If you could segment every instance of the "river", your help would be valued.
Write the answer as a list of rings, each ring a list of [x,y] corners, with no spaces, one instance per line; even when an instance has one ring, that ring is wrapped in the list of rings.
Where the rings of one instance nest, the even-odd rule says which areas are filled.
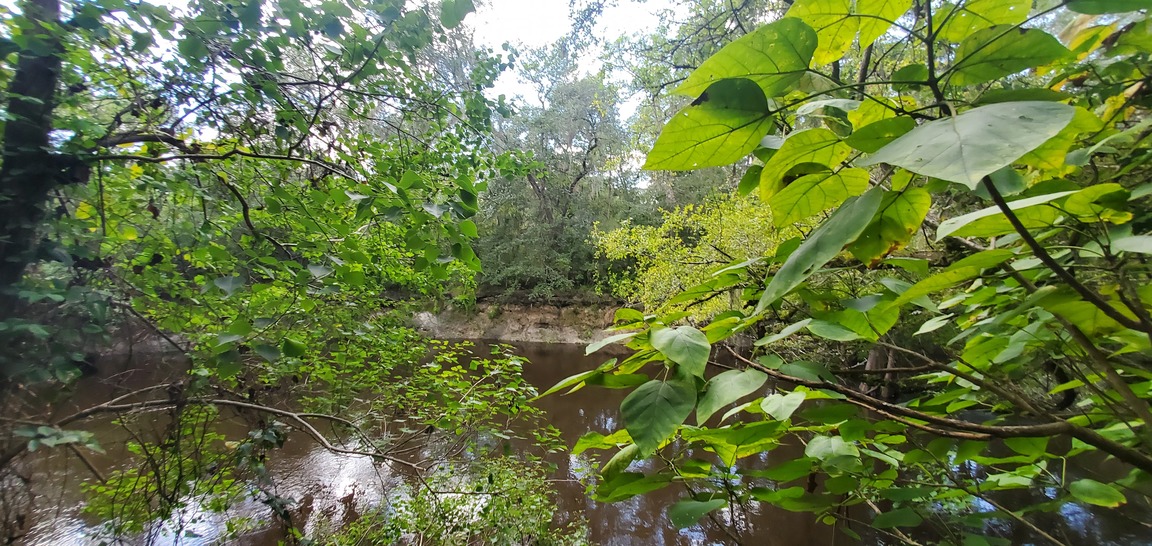
[[[671,487],[616,503],[600,503],[590,500],[580,479],[588,473],[588,458],[559,453],[552,456],[559,514],[582,517],[587,521],[593,543],[609,546],[675,546],[731,544],[729,537],[711,522],[681,530],[674,529],[664,511],[684,494],[683,488]],[[366,507],[381,501],[383,491],[391,490],[406,478],[366,458],[333,454],[304,438],[293,437],[268,461],[280,495],[301,500],[300,514],[338,520],[354,517]],[[33,528],[24,543],[34,546],[98,544],[88,537],[96,523],[78,513],[84,499],[78,484],[92,474],[76,458],[59,449],[26,459],[22,469],[36,485],[38,497]],[[1150,519],[1133,507],[1117,510],[1067,505],[1062,511],[1031,516],[1046,529],[1069,538],[1071,544],[1094,546],[1152,544],[1152,530],[1138,520]],[[591,387],[566,396],[551,396],[536,402],[570,447],[587,431],[607,433],[619,427],[618,407],[626,392]],[[806,514],[754,507],[747,517],[743,544],[770,546],[848,545],[852,541]],[[523,375],[541,391],[570,375],[593,368],[604,360],[603,356],[585,357],[582,345],[517,344],[520,353],[531,361]],[[174,524],[153,528],[152,544],[214,545],[226,518],[194,507],[177,516],[178,526],[189,535],[177,540],[160,532],[174,528]],[[89,377],[78,391],[79,403],[95,402],[108,395],[108,382]],[[1035,543],[1026,531],[1005,523],[990,522],[988,531],[1010,538],[1014,544]],[[248,533],[233,543],[254,546],[275,545],[280,534],[273,528]],[[267,520],[267,507],[247,500],[234,507],[228,516],[247,515],[258,521]],[[153,358],[137,381],[155,381],[155,372],[174,365],[163,358]],[[91,455],[90,460],[101,472],[117,468],[123,463],[114,455]],[[797,450],[784,446],[771,453],[767,465]],[[1042,491],[1023,490],[1019,495],[1043,495]],[[125,438],[113,437],[106,440],[110,445]],[[107,432],[113,435],[118,428],[110,427]],[[135,542],[147,543],[147,536]]]

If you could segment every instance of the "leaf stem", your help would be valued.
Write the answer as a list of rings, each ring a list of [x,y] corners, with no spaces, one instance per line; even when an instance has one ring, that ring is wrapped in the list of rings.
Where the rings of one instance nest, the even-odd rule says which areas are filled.
[[[1038,242],[1011,209],[990,178],[986,176],[981,180],[993,201],[1010,222],[1016,232],[1039,260],[1086,300],[1098,308],[1107,316],[1125,327],[1152,335],[1152,332],[1139,322],[1124,315],[1100,296],[1084,285],[1069,271],[1058,263],[1047,251],[1045,247]]]

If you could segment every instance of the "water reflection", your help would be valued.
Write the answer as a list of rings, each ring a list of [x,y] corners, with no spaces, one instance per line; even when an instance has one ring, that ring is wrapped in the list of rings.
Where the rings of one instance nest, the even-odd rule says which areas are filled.
[[[595,451],[577,456],[566,453],[549,454],[545,460],[555,465],[559,520],[582,518],[588,522],[593,542],[609,546],[696,546],[730,544],[735,542],[708,518],[695,527],[677,531],[667,518],[664,511],[687,493],[677,485],[617,503],[599,503],[590,499],[584,489],[598,467],[611,453]],[[281,450],[271,452],[268,466],[275,479],[275,493],[298,501],[297,521],[307,522],[305,531],[313,531],[318,521],[346,521],[383,502],[389,492],[400,490],[405,478],[366,458],[333,454],[302,437],[293,435]],[[100,524],[79,514],[84,499],[77,484],[91,475],[78,460],[59,448],[24,459],[22,470],[36,485],[37,501],[34,527],[24,543],[35,546],[98,544],[91,536]],[[1149,513],[1147,506],[1127,506],[1120,510],[1065,505],[1058,512],[1029,514],[1028,520],[1072,545],[1152,545],[1152,528],[1138,521]],[[744,544],[769,546],[846,545],[852,541],[805,513],[793,513],[765,506],[751,506],[737,515],[724,511],[716,513],[721,523],[736,519],[742,523]],[[619,428],[618,407],[628,392],[591,387],[566,396],[551,396],[537,402],[570,448],[587,431],[607,433]],[[519,344],[519,351],[531,361],[524,373],[527,380],[542,390],[566,377],[596,367],[605,357],[585,357],[582,346],[535,344]],[[192,505],[172,520],[148,530],[155,544],[204,545],[218,543],[225,517]],[[179,364],[159,359],[140,364],[145,373],[118,375],[119,386],[91,379],[81,388],[77,406],[107,400],[117,388],[141,386],[165,380],[164,371],[179,374]],[[262,504],[248,498],[227,514],[228,518],[251,517],[253,529],[230,543],[255,546],[274,545],[283,536],[281,528],[268,527],[269,509]],[[126,459],[124,430],[109,424],[97,432],[109,454],[91,456],[95,465],[105,472],[116,468]],[[1013,544],[1040,544],[1027,529],[1011,521],[987,522],[986,534],[1008,538]],[[741,463],[762,468],[773,466],[802,451],[801,445],[786,445],[770,453],[754,455]],[[1023,488],[996,497],[1003,505],[1016,506],[1043,501],[1050,493],[1038,488]],[[1101,475],[1109,466],[1103,461],[1092,460],[1069,471],[1109,482],[1118,476]],[[973,510],[990,512],[991,506],[975,504]],[[645,462],[634,469],[650,469]],[[478,353],[487,354],[480,343]],[[978,466],[969,472],[984,472]]]

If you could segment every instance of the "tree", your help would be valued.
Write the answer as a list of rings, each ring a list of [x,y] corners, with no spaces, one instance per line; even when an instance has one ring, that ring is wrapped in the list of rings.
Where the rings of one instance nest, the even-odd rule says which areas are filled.
[[[548,49],[530,53],[523,64],[524,73],[538,92],[537,104],[522,104],[514,117],[501,121],[497,131],[498,146],[512,155],[503,166],[502,177],[493,181],[483,200],[481,227],[484,235],[477,249],[488,268],[482,280],[488,285],[511,290],[530,290],[537,298],[592,287],[598,267],[588,236],[595,221],[614,222],[638,210],[635,170],[627,158],[630,150],[618,115],[619,92],[603,72],[582,75],[566,42],[562,41]]]
[[[800,229],[786,229],[774,232],[770,211],[754,197],[730,194],[712,198],[699,205],[688,205],[664,213],[659,225],[633,225],[630,221],[611,231],[594,231],[593,236],[598,252],[608,260],[625,264],[610,281],[614,292],[628,302],[641,305],[649,312],[691,311],[693,319],[706,319],[731,308],[731,297],[747,287],[742,276],[725,277],[716,270],[732,265],[744,267],[770,253],[783,241],[801,235]],[[706,283],[709,289],[699,295],[685,290]],[[726,286],[730,295],[720,290],[721,284]]]
[[[295,431],[336,452],[363,454],[383,463],[424,471],[423,463],[397,457],[395,438],[368,438],[364,426],[386,420],[429,431],[407,440],[435,442],[437,430],[460,431],[462,443],[487,430],[508,433],[509,418],[534,413],[525,404],[534,391],[518,379],[522,361],[503,352],[471,360],[480,382],[458,361],[468,354],[421,340],[403,323],[404,294],[436,295],[446,280],[468,283],[479,266],[472,249],[478,196],[498,161],[489,144],[493,117],[503,106],[482,93],[511,60],[474,47],[457,29],[472,3],[448,1],[436,7],[402,2],[192,2],[187,9],[118,0],[62,3],[32,0],[5,16],[0,77],[8,87],[1,170],[0,320],[3,432],[0,473],[6,491],[32,487],[16,478],[11,461],[41,447],[60,447],[83,459],[85,450],[102,448],[86,426],[113,415],[134,440],[116,447],[141,466],[93,479],[91,509],[123,534],[209,495],[216,510],[247,493],[263,500],[290,526],[290,505],[269,486],[263,458]],[[170,379],[76,411],[65,407],[89,348],[107,346],[110,329],[127,324],[149,329],[188,360]],[[253,428],[247,437],[222,442],[214,424],[235,414]],[[3,508],[5,538],[20,534],[28,504]],[[160,411],[173,423],[164,431],[150,425]],[[420,362],[434,348],[443,360]]]
[[[1010,521],[1041,541],[1070,542],[1035,523],[1030,515],[1072,503],[1113,507],[1146,494],[1152,459],[1148,439],[1152,294],[1149,285],[1145,172],[1147,31],[1146,2],[1075,2],[1032,9],[1032,2],[864,2],[796,0],[786,15],[720,48],[674,90],[692,101],[665,125],[646,161],[648,169],[689,170],[738,163],[755,156],[741,189],[758,192],[779,226],[815,218],[821,223],[797,245],[782,245],[764,257],[771,270],[765,278],[746,265],[722,269],[754,286],[740,308],[698,327],[677,324],[685,314],[617,313],[617,327],[636,354],[561,383],[638,384],[621,406],[625,426],[618,435],[590,437],[581,444],[619,450],[601,471],[598,498],[620,498],[683,481],[693,493],[668,511],[680,526],[727,505],[755,501],[810,513],[844,530],[853,505],[872,513],[871,530],[896,542],[918,543],[906,529],[929,525],[942,544],[999,544],[983,525],[989,519]],[[860,374],[899,376],[909,392],[897,403],[858,390]],[[1061,470],[1083,453],[1099,453],[1123,464],[1125,476]],[[881,369],[826,358],[836,348],[883,349],[891,364]],[[947,251],[935,262],[900,253],[923,228]],[[806,335],[828,348],[799,360],[782,358],[781,343]],[[797,441],[804,444],[804,456],[766,468],[754,456]],[[750,352],[723,347],[722,341],[759,325],[771,329]],[[1043,504],[1012,505],[1004,490],[1045,487],[1054,497]],[[870,283],[846,285],[847,256],[869,272]],[[1042,28],[1055,17],[1073,21],[1057,39]],[[653,473],[628,472],[634,459],[654,459]],[[784,323],[767,322],[782,307],[800,311]],[[705,283],[683,293],[704,296],[718,288]],[[714,376],[706,371],[726,360],[736,366]],[[985,469],[977,474],[957,470],[970,462]]]

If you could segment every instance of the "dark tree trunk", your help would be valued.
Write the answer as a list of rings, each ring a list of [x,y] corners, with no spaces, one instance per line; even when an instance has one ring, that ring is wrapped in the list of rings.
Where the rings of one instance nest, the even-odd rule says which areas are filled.
[[[7,112],[9,119],[4,128],[0,154],[2,161],[0,165],[0,320],[10,317],[14,309],[15,299],[11,289],[20,279],[38,248],[38,235],[49,193],[60,184],[61,168],[49,145],[56,91],[61,66],[59,37],[45,27],[61,32],[59,0],[24,0],[22,7],[27,22],[24,31],[29,43],[37,46],[20,51],[15,73],[8,90]]]

